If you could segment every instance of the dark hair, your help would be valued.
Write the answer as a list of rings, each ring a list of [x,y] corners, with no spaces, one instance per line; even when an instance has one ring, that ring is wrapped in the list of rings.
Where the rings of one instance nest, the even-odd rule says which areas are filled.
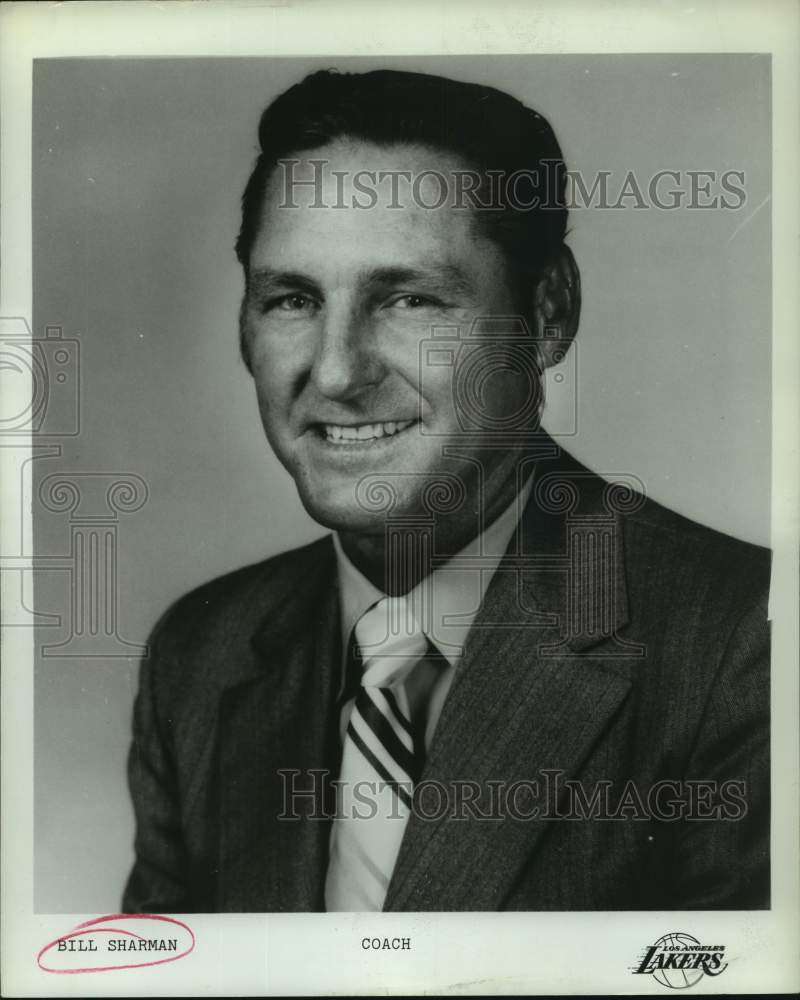
[[[236,245],[236,255],[247,273],[251,249],[257,233],[264,192],[276,163],[299,153],[319,148],[343,136],[385,146],[400,143],[423,145],[458,155],[486,180],[488,171],[499,171],[506,178],[521,170],[530,176],[524,200],[543,206],[525,210],[505,199],[490,210],[480,209],[479,218],[487,233],[503,249],[511,266],[521,276],[537,276],[564,239],[567,220],[565,193],[566,174],[561,150],[551,127],[545,118],[509,95],[493,88],[425,74],[385,70],[356,74],[325,70],[313,73],[275,99],[262,114],[258,134],[261,151],[242,197],[242,222]]]

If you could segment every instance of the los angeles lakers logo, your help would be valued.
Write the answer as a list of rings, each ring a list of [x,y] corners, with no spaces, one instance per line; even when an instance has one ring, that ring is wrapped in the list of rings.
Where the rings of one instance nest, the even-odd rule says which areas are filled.
[[[728,965],[724,961],[725,945],[705,945],[692,936],[682,932],[672,932],[664,935],[646,949],[637,966],[631,970],[634,974],[651,975],[663,986],[675,989],[684,989],[696,985],[705,975],[716,976],[723,972]]]

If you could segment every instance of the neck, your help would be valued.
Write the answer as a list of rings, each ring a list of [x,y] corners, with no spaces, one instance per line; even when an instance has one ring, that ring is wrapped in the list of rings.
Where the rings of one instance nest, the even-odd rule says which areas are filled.
[[[449,514],[438,515],[433,523],[428,522],[420,526],[407,522],[394,525],[387,521],[386,530],[379,534],[367,534],[339,532],[339,540],[345,553],[354,566],[377,588],[390,596],[401,596],[416,587],[433,570],[433,558],[449,558],[463,549],[499,517],[514,500],[517,490],[516,474],[511,474],[502,484],[502,488],[494,491],[491,500],[483,504],[483,519],[480,519],[480,503],[469,504],[470,509]]]

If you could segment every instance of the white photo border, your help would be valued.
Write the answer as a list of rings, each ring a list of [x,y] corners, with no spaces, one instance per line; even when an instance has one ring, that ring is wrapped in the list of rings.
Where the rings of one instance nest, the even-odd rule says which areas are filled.
[[[272,3],[130,3],[4,4],[0,12],[0,78],[2,137],[0,170],[1,316],[31,318],[31,140],[32,60],[53,57],[239,56],[578,53],[769,52],[773,60],[773,332],[772,524],[773,580],[770,610],[773,626],[772,753],[772,907],[769,911],[471,914],[329,914],[201,915],[187,918],[197,939],[194,953],[185,961],[100,975],[50,975],[36,967],[38,949],[93,913],[57,917],[33,914],[33,637],[27,629],[8,629],[3,637],[2,710],[2,976],[5,995],[32,996],[414,994],[664,993],[650,977],[631,978],[630,967],[643,946],[667,932],[684,930],[726,944],[731,963],[722,980],[703,980],[698,992],[788,992],[799,987],[797,957],[800,867],[798,848],[798,511],[800,504],[798,465],[798,248],[800,141],[797,116],[800,8],[792,2],[664,3],[448,3],[413,0],[394,6],[343,0],[286,4]],[[18,474],[3,451],[2,510],[20,503]],[[362,948],[364,937],[411,937],[411,950],[384,953]],[[26,533],[30,534],[30,475],[22,483]],[[15,530],[12,518],[3,518],[3,534]],[[14,541],[3,536],[3,552]]]

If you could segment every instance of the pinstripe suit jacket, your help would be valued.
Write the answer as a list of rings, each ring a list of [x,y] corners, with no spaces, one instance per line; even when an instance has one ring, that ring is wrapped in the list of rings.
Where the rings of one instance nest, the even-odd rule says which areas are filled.
[[[689,521],[638,494],[615,503],[607,485],[554,446],[552,457],[537,463],[537,483],[516,535],[485,596],[436,730],[420,783],[445,789],[447,798],[427,801],[408,823],[385,903],[386,910],[570,910],[763,908],[769,906],[769,552]],[[340,755],[336,726],[341,644],[334,549],[329,537],[213,581],[179,600],[158,624],[141,671],[128,772],[137,821],[136,858],[122,901],[125,911],[298,911],[322,909],[330,820],[321,817],[329,801],[324,772],[335,779]],[[286,802],[291,785],[313,793]]]

